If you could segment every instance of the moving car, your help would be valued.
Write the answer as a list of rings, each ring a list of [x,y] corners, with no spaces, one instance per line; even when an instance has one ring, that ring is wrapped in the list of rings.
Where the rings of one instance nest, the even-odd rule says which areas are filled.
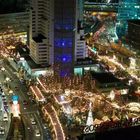
[[[39,129],[37,129],[35,130],[35,134],[38,138],[40,136],[40,132]]]
[[[5,133],[5,129],[2,127],[0,127],[0,135],[4,135]]]
[[[45,129],[49,128],[48,127],[46,123],[43,123],[43,128]]]
[[[31,119],[31,124],[34,125],[36,124],[36,122],[34,118],[32,116],[31,118],[30,121]]]
[[[3,121],[8,121],[8,114],[5,112],[3,115]]]
[[[23,105],[28,105],[28,103],[25,99],[23,102]]]

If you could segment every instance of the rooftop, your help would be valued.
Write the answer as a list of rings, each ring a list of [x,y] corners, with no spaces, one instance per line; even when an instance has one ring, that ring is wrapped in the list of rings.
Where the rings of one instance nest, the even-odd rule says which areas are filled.
[[[38,36],[37,37],[33,37],[33,40],[38,43],[39,43],[43,42],[44,41],[42,40],[47,38],[43,35],[42,34],[38,34]]]
[[[17,53],[18,51],[21,57],[25,57],[25,56],[29,55],[29,49],[26,45],[24,46],[19,47],[15,48],[17,49]]]
[[[97,61],[87,57],[88,58],[82,59],[77,59],[76,63],[75,64],[76,66],[79,65],[77,66],[82,65],[88,65],[97,64],[98,62]]]
[[[36,64],[29,55],[29,48],[25,46],[23,47],[21,48],[23,49],[19,48],[17,50],[22,58],[23,56],[24,58],[27,62],[31,69],[45,68],[51,66],[47,64],[47,61],[46,64]]]
[[[115,83],[122,82],[120,80],[115,77],[114,76],[114,75],[108,72],[101,73],[97,73],[92,71],[91,73],[92,77],[98,81],[98,82],[102,84],[109,83]]]
[[[79,137],[78,140],[84,140],[82,139],[89,140],[94,140],[92,139],[101,140],[126,140],[124,139],[131,140],[139,140],[140,136],[139,129],[140,131],[140,126],[134,126],[132,127],[128,127],[124,128],[116,129],[110,131],[106,131],[101,133],[102,132],[98,132],[94,134],[84,134]]]

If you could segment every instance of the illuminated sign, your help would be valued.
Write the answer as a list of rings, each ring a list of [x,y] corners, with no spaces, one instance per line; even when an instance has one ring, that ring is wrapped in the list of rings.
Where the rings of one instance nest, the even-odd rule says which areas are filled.
[[[18,103],[19,97],[20,96],[14,95],[12,97],[13,104],[12,105],[12,109],[11,109],[14,116],[14,117],[18,117],[20,113],[20,108]]]
[[[13,104],[11,110],[13,114],[14,117],[19,117],[20,112],[20,108],[19,104]]]
[[[84,129],[84,134],[93,133],[94,133],[96,129],[94,125],[90,125],[90,126],[87,125]]]
[[[20,96],[14,95],[12,97],[13,102],[14,101],[18,101],[19,97]]]
[[[24,61],[25,60],[22,56],[20,59],[20,61]]]
[[[109,122],[93,125],[89,125],[88,127],[88,125],[84,127],[84,131],[83,129],[84,134],[94,133],[94,132],[98,131],[103,132],[101,131],[106,131],[108,130],[121,128],[130,127],[134,126],[139,125],[140,121],[140,118],[131,118],[133,119],[128,119],[120,121],[113,122]]]
[[[82,75],[83,71],[82,68],[74,68],[74,74],[77,74]]]

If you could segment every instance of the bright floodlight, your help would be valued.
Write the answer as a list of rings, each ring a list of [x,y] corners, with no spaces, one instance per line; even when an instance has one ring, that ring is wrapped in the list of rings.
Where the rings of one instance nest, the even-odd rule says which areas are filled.
[[[11,94],[14,92],[11,90],[8,92]]]
[[[3,71],[5,71],[5,68],[3,67],[0,69]]]
[[[8,81],[11,79],[8,77],[7,76],[5,80]]]
[[[111,0],[107,0],[107,3],[110,3]]]
[[[69,89],[65,89],[65,95],[68,96],[69,96],[70,92],[70,90]]]

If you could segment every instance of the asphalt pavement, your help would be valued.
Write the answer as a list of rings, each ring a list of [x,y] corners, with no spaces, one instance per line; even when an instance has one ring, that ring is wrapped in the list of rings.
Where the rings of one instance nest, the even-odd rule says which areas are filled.
[[[29,97],[27,94],[27,90],[26,86],[21,84],[17,76],[16,71],[6,64],[4,64],[5,71],[1,71],[0,76],[0,82],[3,83],[5,77],[8,77],[12,80],[9,83],[9,85],[11,89],[13,92],[13,94],[9,94],[10,93],[6,92],[7,99],[9,103],[12,99],[12,97],[13,95],[17,95],[19,96],[19,100],[21,115],[23,116],[24,124],[25,122],[26,136],[26,140],[32,140],[30,139],[37,140],[43,140],[43,132],[44,134],[42,127],[43,129],[42,123],[42,119],[40,115],[39,117],[38,109],[37,105],[30,102]],[[30,119],[32,115],[35,119],[36,123],[36,125],[32,125]],[[39,129],[40,133],[40,136],[36,136],[36,129]],[[28,103],[29,104],[25,105],[23,103],[25,99]],[[5,138],[3,135],[3,139],[0,138],[0,140],[1,140],[5,140]],[[2,116],[1,114],[0,116]],[[16,87],[18,88],[15,88]]]

